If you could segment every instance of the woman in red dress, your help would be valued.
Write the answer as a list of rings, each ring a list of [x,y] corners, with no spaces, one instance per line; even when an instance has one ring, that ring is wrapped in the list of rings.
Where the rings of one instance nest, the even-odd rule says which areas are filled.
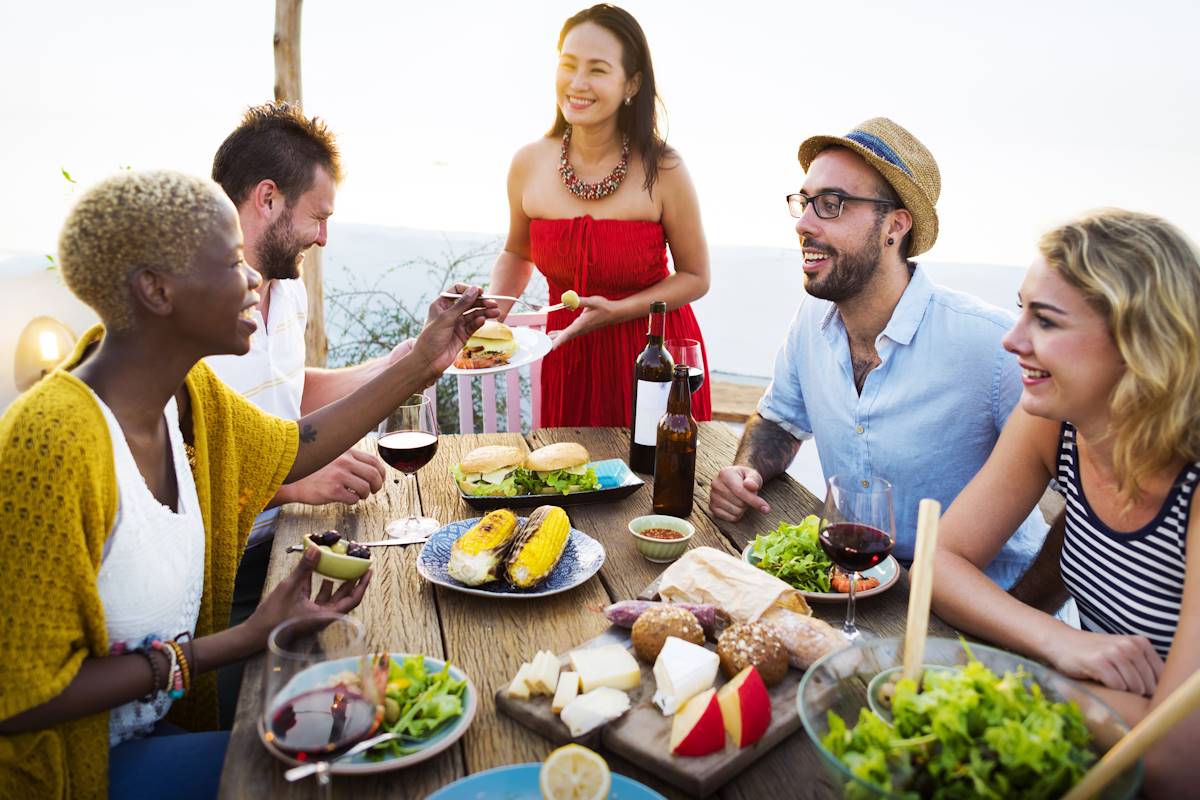
[[[535,267],[547,277],[550,303],[558,303],[563,292],[574,289],[580,296],[580,310],[551,312],[546,323],[555,343],[542,368],[542,424],[546,426],[624,426],[630,423],[634,361],[645,345],[650,302],[663,299],[668,307],[666,338],[703,339],[689,303],[705,295],[709,285],[709,258],[695,190],[680,154],[667,146],[657,130],[657,95],[648,45],[639,23],[623,9],[600,3],[567,19],[560,34],[556,86],[557,114],[550,133],[516,152],[508,176],[510,227],[505,248],[492,270],[491,293],[517,296],[524,290]],[[712,419],[708,380],[693,397],[692,413],[698,421]],[[674,272],[667,267],[667,246],[674,262]]]

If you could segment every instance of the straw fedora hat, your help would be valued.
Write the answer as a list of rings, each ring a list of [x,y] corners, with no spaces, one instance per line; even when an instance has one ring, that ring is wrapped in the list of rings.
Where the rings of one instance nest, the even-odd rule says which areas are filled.
[[[828,147],[841,146],[856,152],[884,177],[899,195],[904,206],[913,217],[909,256],[915,256],[930,250],[938,236],[938,219],[935,206],[940,194],[940,175],[936,162],[927,148],[908,131],[890,119],[878,117],[859,124],[845,136],[819,135],[808,138],[800,146],[797,158],[806,172],[817,155]]]

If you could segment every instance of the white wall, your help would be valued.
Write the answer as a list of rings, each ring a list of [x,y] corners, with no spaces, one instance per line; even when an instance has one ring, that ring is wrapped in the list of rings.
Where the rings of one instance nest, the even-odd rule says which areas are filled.
[[[47,268],[48,262],[44,255],[12,254],[0,253],[0,410],[6,408],[18,394],[14,373],[16,344],[22,330],[33,318],[45,315],[63,322],[77,337],[97,321],[95,313],[72,295],[62,282],[61,276],[57,270]]]

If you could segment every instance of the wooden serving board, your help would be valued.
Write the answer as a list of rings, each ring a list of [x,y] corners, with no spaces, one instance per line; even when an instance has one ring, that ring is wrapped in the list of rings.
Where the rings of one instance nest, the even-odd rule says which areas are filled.
[[[672,756],[668,750],[672,718],[663,715],[651,699],[655,690],[652,665],[639,660],[642,676],[640,687],[628,692],[632,706],[622,717],[581,737],[573,738],[565,724],[550,710],[551,698],[543,696],[522,700],[506,697],[503,686],[495,695],[496,709],[557,744],[574,742],[595,748],[601,746],[658,776],[693,796],[708,796],[801,727],[796,705],[797,689],[803,673],[791,667],[782,681],[769,689],[772,705],[772,721],[762,739],[754,745],[738,749],[727,736],[725,750],[703,757]],[[618,643],[630,649],[629,630],[612,625],[606,632],[575,649],[584,649]],[[718,672],[716,688],[726,683],[723,674]],[[562,667],[567,668],[568,661],[565,654],[560,656]],[[716,649],[710,641],[708,649]]]

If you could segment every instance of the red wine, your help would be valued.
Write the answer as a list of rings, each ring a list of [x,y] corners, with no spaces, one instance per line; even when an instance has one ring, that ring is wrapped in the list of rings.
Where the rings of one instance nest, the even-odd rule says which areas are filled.
[[[694,394],[702,387],[705,379],[705,373],[703,367],[696,367],[688,366],[688,379],[690,392]]]
[[[276,711],[271,721],[271,733],[276,746],[302,761],[319,758],[347,749],[373,732],[378,723],[378,708],[359,695],[340,687],[328,687],[303,693],[287,702]]]
[[[400,431],[386,434],[379,439],[377,445],[381,458],[392,467],[408,474],[414,473],[430,461],[437,449],[438,440],[435,435],[422,431]]]
[[[833,562],[847,571],[860,572],[868,569],[880,563],[891,553],[894,545],[893,539],[880,529],[868,525],[853,523],[836,523],[820,531],[819,541],[823,549]]]

